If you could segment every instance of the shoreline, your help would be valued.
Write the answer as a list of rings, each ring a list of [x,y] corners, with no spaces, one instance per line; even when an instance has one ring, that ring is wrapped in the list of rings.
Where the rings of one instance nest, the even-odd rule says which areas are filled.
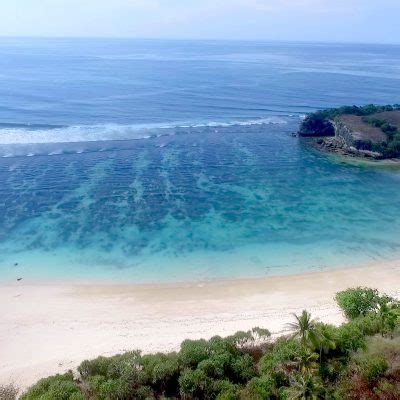
[[[356,286],[369,286],[396,297],[400,297],[400,260],[370,264],[353,268],[340,268],[314,272],[258,278],[226,279],[190,282],[134,284],[125,283],[25,281],[9,283],[0,283],[0,309],[3,317],[0,323],[0,384],[14,382],[23,389],[45,376],[74,369],[86,358],[94,358],[100,355],[110,355],[127,350],[140,349],[144,352],[170,351],[177,350],[184,339],[208,338],[215,335],[227,336],[237,331],[259,326],[269,329],[275,336],[287,332],[286,324],[292,320],[292,313],[298,313],[306,308],[315,317],[328,323],[339,324],[345,321],[333,298],[337,291]]]
[[[329,148],[317,142],[315,138],[307,137],[301,137],[303,144],[316,153],[322,154],[336,162],[343,162],[350,165],[358,166],[375,167],[385,169],[400,170],[400,158],[380,158],[368,157],[364,154],[351,152],[343,148]]]

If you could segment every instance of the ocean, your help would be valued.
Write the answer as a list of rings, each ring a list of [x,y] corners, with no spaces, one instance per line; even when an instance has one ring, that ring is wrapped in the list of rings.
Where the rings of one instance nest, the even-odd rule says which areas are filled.
[[[347,162],[309,149],[294,135],[304,115],[317,109],[350,104],[381,104],[400,103],[400,46],[386,45],[212,41],[176,41],[117,39],[45,39],[1,38],[0,46],[0,280],[31,279],[52,280],[63,279],[132,282],[158,282],[265,276],[352,266],[395,259],[400,253],[400,174],[398,170]]]

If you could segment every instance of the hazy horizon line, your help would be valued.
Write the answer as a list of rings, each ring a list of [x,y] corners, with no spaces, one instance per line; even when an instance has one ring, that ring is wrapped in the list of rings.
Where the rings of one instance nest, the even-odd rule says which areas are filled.
[[[390,42],[352,41],[342,40],[344,41],[308,40],[282,39],[251,39],[229,38],[231,39],[223,38],[193,38],[171,37],[146,37],[124,36],[56,36],[50,36],[34,35],[30,36],[22,35],[0,35],[0,39],[73,39],[80,40],[84,39],[105,40],[133,40],[156,41],[187,41],[210,42],[238,42],[261,43],[289,43],[312,44],[328,44],[359,45],[378,45],[399,46],[400,42]]]

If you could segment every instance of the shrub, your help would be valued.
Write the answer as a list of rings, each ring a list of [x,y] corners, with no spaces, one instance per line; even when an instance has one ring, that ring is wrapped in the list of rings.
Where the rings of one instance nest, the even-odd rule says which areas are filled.
[[[265,354],[260,361],[260,366],[262,374],[268,375],[274,372],[282,370],[287,362],[294,360],[297,355],[300,351],[301,347],[299,342],[292,338],[285,338],[285,337],[277,340],[271,351]]]
[[[146,385],[145,375],[140,365],[127,362],[115,361],[115,359],[106,376],[94,375],[89,381],[91,391],[99,400],[103,400],[113,399],[118,400],[125,399],[129,399],[133,397],[138,399],[145,398],[152,392]],[[146,393],[144,397],[139,394],[143,392]]]
[[[194,397],[200,398],[204,398],[204,393],[209,390],[210,380],[207,376],[204,371],[199,369],[195,370],[187,369],[181,375],[179,379],[180,392],[182,396]]]
[[[53,399],[62,400],[84,400],[84,397],[80,390],[74,381],[72,372],[69,372],[63,375],[58,375],[42,379],[36,384],[30,388],[26,393],[22,395],[21,400],[55,400]]]
[[[358,321],[350,322],[341,326],[338,330],[337,343],[337,347],[342,354],[349,355],[352,351],[356,351],[360,348],[365,348],[365,336],[358,323]]]
[[[379,399],[392,400],[396,400],[400,398],[400,386],[395,383],[391,382],[384,378],[378,382],[376,387],[373,389],[374,393],[378,396]]]
[[[377,379],[383,375],[387,371],[389,367],[387,362],[383,356],[376,356],[372,357],[369,355],[358,361],[360,368],[362,376],[369,381],[373,381]]]
[[[262,375],[264,376],[254,378],[249,381],[244,389],[240,392],[239,397],[244,400],[247,399],[261,400],[266,399],[270,399],[276,391],[275,383],[275,379],[270,375]]]
[[[373,151],[374,149],[374,145],[371,140],[363,140],[359,139],[354,141],[354,146],[359,150],[364,150]]]
[[[78,371],[83,378],[86,378],[93,375],[106,376],[109,366],[111,362],[111,359],[102,356],[90,361],[85,359],[78,368]]]
[[[225,339],[231,340],[235,347],[242,349],[246,349],[248,350],[254,347],[265,345],[269,339],[271,335],[270,331],[266,329],[258,327],[255,327],[250,330],[245,332],[243,331],[239,331]]]
[[[112,377],[118,375],[118,370],[119,366],[123,364],[128,364],[133,365],[139,363],[141,358],[140,352],[136,351],[131,351],[123,354],[117,355],[110,357],[103,357],[101,356],[93,360],[86,360],[82,362],[78,368],[78,371],[84,379],[88,377],[97,375],[107,377]]]
[[[219,380],[221,381],[216,381],[214,385],[214,390],[219,394],[216,396],[216,400],[237,400],[238,398],[238,389],[239,389],[238,385],[233,384],[227,380]]]
[[[138,380],[135,371],[131,370],[132,371],[126,371],[126,374],[119,378],[115,379],[108,379],[99,375],[90,377],[88,381],[90,386],[90,398],[93,398],[97,400],[123,400],[127,399],[148,400],[154,398],[153,393],[150,387],[141,384]]]
[[[242,383],[242,382],[246,382],[252,378],[255,374],[255,369],[253,364],[253,360],[251,356],[247,354],[241,355],[233,359],[230,367],[233,373],[233,378],[234,376],[235,381]]]
[[[113,399],[120,397],[124,394],[119,382],[115,380],[109,380],[103,376],[96,375],[88,378],[88,381],[90,389],[90,397],[94,397],[99,400]]]
[[[386,123],[386,121],[378,118],[370,117],[364,117],[363,116],[362,121],[375,127],[379,127],[379,128]]]
[[[179,390],[178,380],[180,372],[179,356],[175,353],[166,354],[158,353],[153,355],[146,355],[142,357],[142,363],[146,381],[153,387],[155,391],[167,395],[175,395]]]
[[[161,375],[160,366],[152,365],[147,372],[143,366],[143,359],[138,351],[133,351],[111,357],[99,357],[90,361],[86,360],[77,368],[83,378],[88,384],[88,395],[100,400],[114,399],[119,400],[135,398],[140,399],[151,398],[153,391],[149,384],[155,377],[157,370]],[[164,363],[162,366],[168,368],[168,363]],[[161,362],[166,360],[166,354]],[[153,382],[158,383],[156,378]]]
[[[391,134],[389,133],[395,133],[397,131],[397,127],[387,122],[386,122],[381,126],[381,130],[385,133]]]
[[[211,357],[206,359],[202,361],[198,364],[198,369],[202,370],[208,377],[214,378],[218,378],[223,377],[231,362],[231,355],[228,353],[219,353],[221,354],[216,354]]]
[[[190,368],[190,367],[194,367],[209,356],[209,346],[206,340],[202,339],[200,340],[186,340],[182,342],[179,355],[182,366]]]
[[[392,141],[388,144],[387,149],[387,151],[395,156],[396,155],[400,152],[400,137],[399,135],[395,135]]]

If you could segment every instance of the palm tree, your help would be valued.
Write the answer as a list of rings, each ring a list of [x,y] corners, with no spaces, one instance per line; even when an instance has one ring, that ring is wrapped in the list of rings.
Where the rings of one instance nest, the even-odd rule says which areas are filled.
[[[290,380],[290,386],[287,391],[288,399],[293,400],[316,400],[322,393],[323,387],[319,379],[315,377],[310,374],[300,374],[293,376]]]
[[[294,331],[293,336],[295,337],[299,337],[302,345],[304,347],[317,342],[316,329],[317,320],[312,319],[311,314],[304,310],[300,316],[293,314],[297,322],[287,324],[289,328]]]
[[[336,347],[336,337],[334,327],[324,324],[318,324],[316,328],[316,344],[319,351],[319,356],[320,362],[322,357],[322,353],[326,353],[330,350],[334,350]]]
[[[392,304],[387,301],[383,301],[379,303],[376,311],[377,313],[379,324],[379,329],[381,333],[382,337],[386,334],[390,332],[395,328],[397,320],[400,316],[399,308],[398,308],[397,304]]]
[[[296,355],[295,360],[299,368],[299,372],[303,374],[310,374],[314,372],[318,369],[318,354],[309,350],[309,349],[305,347],[300,350],[300,352]]]

